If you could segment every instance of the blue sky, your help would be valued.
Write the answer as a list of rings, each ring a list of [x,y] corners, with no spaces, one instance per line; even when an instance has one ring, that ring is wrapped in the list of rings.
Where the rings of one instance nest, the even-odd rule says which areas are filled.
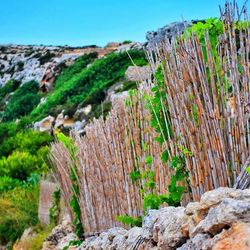
[[[206,18],[212,16],[218,16],[219,11],[218,6],[224,3],[224,0],[123,0],[32,0],[0,0],[0,44],[12,43],[21,44],[67,45],[78,46],[93,44],[100,45],[104,45],[108,42],[130,40],[145,42],[145,33],[151,30],[155,30],[171,22],[181,20],[183,16],[185,20]]]

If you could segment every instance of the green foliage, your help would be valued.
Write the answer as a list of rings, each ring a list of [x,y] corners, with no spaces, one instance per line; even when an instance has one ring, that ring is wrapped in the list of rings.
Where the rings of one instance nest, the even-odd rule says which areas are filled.
[[[45,116],[49,114],[52,107],[55,108],[61,105],[66,105],[71,106],[82,103],[83,104],[88,102],[89,103],[99,95],[98,93],[105,91],[111,85],[123,77],[128,66],[132,65],[132,63],[126,52],[122,53],[114,53],[110,54],[103,58],[95,61],[88,67],[83,69],[78,73],[71,76],[73,77],[66,77],[66,81],[59,83],[59,77],[55,89],[47,96],[47,100],[45,104],[41,105],[32,111],[32,119],[40,119]],[[135,63],[139,65],[145,65],[146,63],[144,52],[133,50],[129,52]]]
[[[17,71],[22,71],[24,67],[24,62],[20,61],[17,63]]]
[[[149,194],[145,194],[143,198],[143,209],[145,212],[149,209],[159,209],[160,205],[162,205],[164,203],[169,203],[169,199],[168,195],[164,194],[160,194],[160,195],[152,193],[147,193]]]
[[[199,22],[186,29],[186,34],[191,37],[192,33],[198,34],[197,35],[200,41],[203,46],[203,50],[205,53],[205,33],[208,32],[210,42],[211,42],[212,49],[212,53],[215,55],[217,54],[216,49],[216,45],[217,47],[219,37],[223,32],[223,25],[222,21],[218,18],[208,18],[210,19],[206,19],[205,22]]]
[[[0,176],[3,178],[8,178],[17,179],[22,181],[26,181],[33,173],[41,173],[46,171],[48,167],[46,163],[46,159],[49,152],[48,144],[52,141],[52,137],[46,133],[42,133],[35,131],[31,129],[22,130],[22,132],[17,132],[19,128],[11,123],[5,124],[0,124],[0,134],[6,132],[7,136],[0,145]],[[0,190],[1,188],[5,189],[4,184],[2,186],[0,181]]]
[[[29,177],[32,172],[37,172],[41,173],[47,170],[46,160],[49,150],[47,145],[52,141],[52,137],[47,133],[42,133],[28,129],[15,133],[18,129],[10,123],[6,126],[0,126],[0,135],[2,127],[2,133],[7,132],[9,136],[0,145],[0,176],[6,176],[17,179],[25,180]]]
[[[124,44],[129,44],[133,42],[130,40],[125,40],[121,43]]]
[[[247,166],[246,169],[247,172],[250,176],[250,166]]]
[[[10,121],[19,118],[28,114],[32,111],[34,107],[38,105],[40,98],[38,94],[39,87],[38,83],[34,81],[29,81],[31,82],[26,83],[16,90],[7,105],[3,114],[3,120],[6,121]]]
[[[0,123],[0,144],[1,144],[8,138],[15,135],[18,131],[17,125],[13,122],[9,122],[7,123]],[[0,155],[2,151],[0,148]]]
[[[75,231],[77,235],[80,239],[83,239],[84,229],[83,230],[83,225],[81,221],[81,214],[80,205],[78,199],[79,191],[78,182],[77,175],[78,177],[76,163],[77,159],[76,154],[77,149],[72,138],[68,137],[62,133],[57,133],[56,135],[58,140],[63,144],[65,148],[69,151],[72,164],[70,167],[70,176],[72,184],[71,188],[73,193],[70,201],[70,206],[73,212],[74,216],[73,220],[73,224],[75,227]]]
[[[50,218],[50,223],[54,224],[54,226],[55,224],[56,226],[59,221],[60,209],[60,197],[61,199],[60,189],[58,189],[54,191],[53,196],[53,200],[52,205],[49,212]]]
[[[30,153],[31,154],[35,154],[38,156],[45,156],[47,148],[40,149],[41,147],[45,147],[54,139],[46,132],[41,132],[35,131],[31,129],[27,129],[16,133],[5,140],[0,146],[0,157],[2,156],[6,156],[10,155],[13,151],[25,151]]]
[[[38,186],[32,187],[18,187],[12,190],[5,192],[0,195],[0,244],[3,245],[9,242],[9,241],[13,242],[22,235],[24,229],[37,224],[38,222]]]
[[[13,189],[18,186],[22,186],[20,185],[22,184],[20,180],[11,178],[12,177],[6,176],[1,176],[0,179],[0,195],[4,192],[5,192],[9,190]]]
[[[9,176],[9,177],[21,180],[26,180],[30,173],[41,169],[38,168],[39,164],[40,165],[37,158],[33,155],[27,152],[20,152],[16,151],[7,157],[7,158],[3,157],[0,161],[0,176]]]
[[[9,94],[13,92],[20,86],[20,82],[15,80],[9,80],[4,86],[0,88],[0,102],[2,106],[2,101],[4,97],[5,97]]]
[[[76,247],[81,245],[82,241],[83,240],[73,240],[69,242],[68,245],[63,248],[63,250],[67,250],[70,248],[68,247],[75,246]]]
[[[173,135],[172,129],[170,124],[169,123],[166,119],[168,110],[167,110],[165,102],[166,98],[166,91],[163,74],[162,69],[163,68],[159,67],[156,72],[155,75],[155,84],[151,89],[153,96],[145,96],[147,103],[146,105],[149,110],[150,111],[152,116],[151,121],[151,125],[155,130],[158,134],[158,136],[154,139],[157,141],[161,144],[163,144],[167,139]]]
[[[117,216],[116,219],[117,221],[121,222],[125,225],[127,225],[131,227],[136,227],[134,226],[141,227],[142,225],[142,218],[141,216],[137,217],[135,217],[124,215],[119,215],[121,216]]]
[[[151,165],[153,160],[152,156],[150,155],[145,158],[145,163]]]
[[[78,74],[81,73],[82,70],[87,67],[87,65],[93,62],[93,60],[97,58],[98,54],[96,52],[88,54],[87,54],[80,57],[71,65],[64,69],[59,75],[56,79],[54,86],[57,88],[62,85],[69,80],[74,77]]]

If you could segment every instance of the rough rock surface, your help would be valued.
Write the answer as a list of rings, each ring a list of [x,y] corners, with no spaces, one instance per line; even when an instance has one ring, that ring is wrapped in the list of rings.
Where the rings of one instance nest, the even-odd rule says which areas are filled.
[[[113,228],[106,231],[97,236],[86,239],[78,249],[112,249],[116,249],[120,250],[124,249],[153,250],[170,250],[174,249],[183,250],[225,250],[229,249],[246,250],[250,250],[250,190],[238,190],[231,188],[221,188],[205,193],[201,198],[200,202],[193,202],[188,204],[186,208],[182,207],[165,207],[158,210],[150,210],[148,214],[144,219],[142,227],[135,227],[129,230],[121,228]]]
[[[64,220],[62,223],[54,228],[51,233],[47,238],[43,244],[43,246],[42,250],[61,250],[68,245],[70,241],[78,240],[78,238],[73,231],[73,228],[69,220]]]
[[[145,81],[151,78],[152,71],[150,67],[151,66],[145,66],[141,67],[137,66],[129,66],[125,73],[125,76],[127,80],[132,81],[140,82]]]
[[[159,44],[166,39],[170,39],[177,36],[178,35],[182,34],[186,27],[188,27],[192,25],[194,21],[183,21],[179,22],[174,22],[167,25],[161,28],[160,28],[156,31],[151,31],[147,32],[146,37],[146,38],[148,42],[147,47],[154,46],[155,44]]]

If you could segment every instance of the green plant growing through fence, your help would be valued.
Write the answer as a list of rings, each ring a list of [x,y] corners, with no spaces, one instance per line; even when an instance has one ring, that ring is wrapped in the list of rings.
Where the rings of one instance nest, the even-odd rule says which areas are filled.
[[[70,176],[72,184],[72,196],[70,201],[70,205],[74,216],[73,223],[75,227],[75,231],[77,235],[80,239],[84,239],[83,235],[84,233],[83,224],[81,220],[81,213],[80,206],[78,198],[79,192],[77,172],[76,161],[77,161],[76,152],[77,150],[72,139],[72,138],[66,136],[62,133],[56,133],[57,138],[64,146],[68,151],[70,153],[70,157],[72,164],[69,168],[70,170]]]
[[[179,145],[179,154],[174,156],[170,161],[168,149],[164,150],[161,156],[161,160],[165,164],[169,162],[170,167],[173,171],[168,188],[168,194],[157,194],[156,190],[155,175],[154,171],[151,168],[153,161],[152,155],[146,155],[143,163],[147,166],[145,171],[140,170],[138,159],[135,156],[135,169],[130,174],[131,183],[136,183],[139,188],[142,195],[143,203],[143,214],[146,215],[149,209],[158,209],[162,204],[166,203],[172,206],[179,206],[183,194],[189,185],[188,180],[188,174],[186,167],[185,157],[189,157],[193,154],[186,148]],[[145,94],[144,98],[146,102],[146,108],[151,112],[151,125],[157,133],[155,140],[161,144],[164,147],[166,141],[173,136],[173,133],[169,117],[167,106],[165,102],[167,93],[164,82],[162,69],[160,66],[155,74],[155,84],[151,90],[152,95]],[[135,217],[124,215],[119,215],[117,220],[127,225],[134,226],[141,225],[142,217]],[[133,96],[138,95],[138,91],[134,91],[130,90],[130,98],[126,101],[126,105],[131,105]],[[147,152],[148,145],[143,142],[141,146],[143,151]],[[131,141],[132,149],[134,146],[133,140]]]
[[[55,224],[53,225],[57,225],[57,224],[59,220],[60,212],[60,200],[61,196],[60,189],[56,189],[58,190],[55,190],[53,194],[53,198],[52,205],[49,211],[50,223]]]

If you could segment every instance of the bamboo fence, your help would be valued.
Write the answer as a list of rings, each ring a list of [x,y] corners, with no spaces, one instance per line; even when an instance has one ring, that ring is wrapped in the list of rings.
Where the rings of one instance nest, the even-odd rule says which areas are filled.
[[[249,25],[244,30],[240,29],[235,30],[233,23],[241,17],[236,7],[227,3],[223,13],[224,33],[217,47],[218,55],[216,60],[212,54],[208,33],[205,35],[206,61],[202,46],[195,34],[185,39],[178,38],[156,45],[152,50],[147,52],[153,71],[161,65],[163,70],[166,94],[162,100],[162,108],[166,110],[166,122],[171,123],[174,134],[162,146],[154,140],[156,133],[150,124],[151,114],[145,107],[144,93],[148,93],[152,83],[145,83],[140,89],[138,95],[129,99],[130,105],[125,104],[129,101],[115,100],[112,110],[106,120],[102,118],[95,120],[85,128],[86,134],[83,138],[78,135],[73,135],[77,150],[77,165],[79,193],[82,220],[86,234],[98,232],[111,227],[121,225],[115,220],[118,215],[140,216],[142,209],[142,197],[139,184],[133,184],[130,179],[130,173],[137,168],[143,171],[150,169],[155,171],[156,193],[160,194],[167,193],[172,171],[169,167],[169,162],[163,165],[160,154],[167,148],[169,152],[169,161],[184,147],[192,151],[192,156],[186,157],[186,167],[189,174],[191,195],[185,194],[185,200],[199,200],[200,196],[205,192],[221,186],[234,186],[238,177],[242,175],[241,171],[250,155],[250,116],[249,112],[250,100],[250,30]],[[71,183],[69,173],[70,155],[60,142],[52,144],[52,159],[54,163],[57,177],[68,203],[71,196]],[[149,166],[145,163],[145,157],[152,154],[153,163]],[[244,10],[242,14],[247,22],[247,15]]]
[[[154,141],[155,134],[154,130],[150,127],[150,114],[143,106],[143,101],[140,100],[140,95],[131,98],[131,105],[126,106],[124,101],[118,99],[114,102],[112,111],[105,121],[102,117],[86,127],[86,134],[83,138],[78,135],[73,136],[77,147],[77,157],[79,160],[76,164],[79,177],[78,184],[80,188],[79,201],[81,207],[82,219],[84,223],[84,231],[89,234],[100,231],[113,226],[122,226],[116,219],[117,215],[126,215],[137,216],[142,215],[142,199],[139,184],[133,184],[130,178],[130,173],[135,170],[135,166],[142,171],[152,169],[156,173],[155,177],[157,185],[156,193],[165,193],[167,189],[170,176],[170,170],[161,161],[162,148],[160,144]],[[61,186],[68,203],[72,194],[70,188],[69,167],[71,164],[69,154],[61,143],[58,142],[52,145],[52,160],[55,166],[56,176]],[[145,162],[145,157],[152,154],[153,161],[150,167]],[[149,145],[143,149],[142,144]]]
[[[168,120],[170,120],[176,136],[168,142],[177,146],[177,138],[181,138],[181,145],[187,147],[194,156],[187,158],[187,168],[189,173],[193,197],[197,201],[204,192],[222,186],[232,186],[236,181],[243,166],[250,154],[250,73],[250,31],[247,13],[245,9],[240,12],[235,4],[226,3],[225,8],[222,12],[222,16],[224,32],[217,47],[218,59],[213,56],[208,31],[205,35],[205,53],[202,49],[202,45],[195,34],[185,39],[178,38],[156,45],[149,54],[151,63],[156,68],[158,64],[162,65],[167,93],[166,97],[169,114]],[[243,14],[245,23],[248,23],[247,27],[236,29],[234,24],[240,21]],[[193,119],[196,114],[197,119]]]

